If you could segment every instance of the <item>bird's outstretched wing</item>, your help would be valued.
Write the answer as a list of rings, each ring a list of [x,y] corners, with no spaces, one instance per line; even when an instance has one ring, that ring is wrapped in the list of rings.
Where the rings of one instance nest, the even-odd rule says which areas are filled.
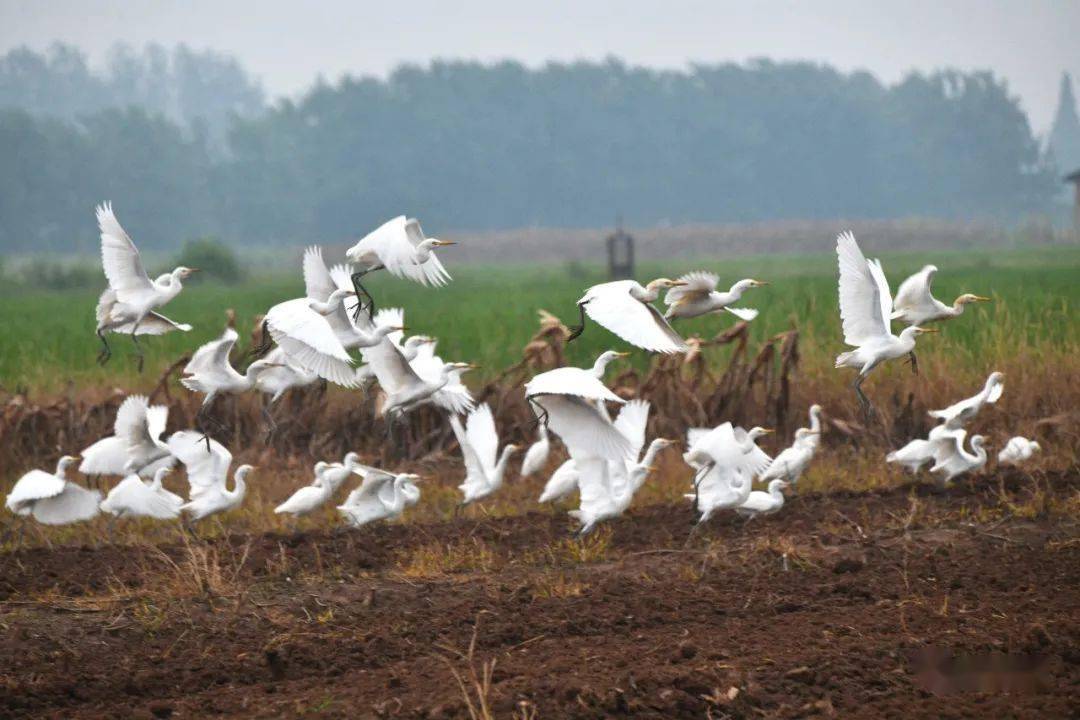
[[[401,308],[393,307],[391,308],[380,308],[374,315],[374,323],[375,327],[404,327],[404,310]],[[399,330],[395,330],[387,335],[391,342],[400,347],[404,336],[403,332]]]
[[[669,306],[684,298],[700,298],[706,296],[716,289],[719,279],[717,275],[704,271],[693,271],[679,278],[685,285],[673,287],[668,290],[664,299],[665,304]]]
[[[98,490],[88,490],[74,483],[67,482],[63,492],[56,496],[50,498],[45,502],[35,504],[32,509],[32,513],[35,519],[42,524],[53,525],[66,524],[90,519],[97,515],[102,496]]]
[[[526,397],[547,394],[578,396],[589,400],[604,401],[625,404],[624,400],[616,395],[589,371],[574,367],[562,367],[535,376],[525,386]]]
[[[878,261],[867,261],[858,246],[853,233],[845,232],[837,237],[837,250],[839,270],[839,301],[845,341],[848,345],[858,347],[872,340],[883,338],[891,334],[888,322],[891,312],[891,296],[886,279]]]
[[[635,399],[628,402],[623,406],[614,422],[615,427],[630,443],[632,460],[636,461],[644,447],[647,421],[651,406],[649,402],[641,399]]]
[[[220,373],[225,367],[230,367],[229,356],[238,338],[238,334],[234,328],[227,327],[219,339],[206,343],[197,349],[183,371],[185,375],[200,373]]]
[[[499,441],[493,416],[489,405],[485,402],[470,413],[466,422],[466,433],[469,443],[473,448],[489,476],[493,474],[496,462]]]
[[[47,472],[35,469],[30,471],[23,475],[6,498],[6,505],[13,513],[25,515],[30,511],[24,506],[34,501],[54,497],[62,493],[65,487],[65,481]]]
[[[452,279],[439,260],[435,252],[431,252],[429,259],[421,265],[412,264],[416,271],[410,270],[410,275],[415,273],[423,277],[412,277],[412,279],[427,285],[444,286]],[[411,218],[404,223],[404,231],[410,245],[413,249],[426,239],[418,220]],[[409,258],[413,257],[410,250]]]
[[[117,436],[123,439],[129,452],[132,448],[154,444],[155,437],[151,437],[148,421],[148,399],[140,394],[127,397],[118,409],[114,426]]]
[[[600,458],[586,458],[575,462],[578,474],[577,484],[580,492],[579,509],[582,516],[595,516],[610,509],[614,505],[612,482],[609,463],[605,460]]]
[[[461,450],[466,471],[465,481],[459,487],[464,491],[471,486],[486,486],[488,482],[488,472],[483,461],[477,451],[472,445],[468,432],[455,413],[449,415],[451,427],[458,442]]]
[[[580,301],[589,317],[621,338],[634,345],[653,352],[668,353],[684,352],[687,348],[684,341],[661,314],[650,304],[639,301],[630,294],[630,289],[638,284],[632,281],[616,281],[595,286],[589,289]]]
[[[193,500],[212,490],[224,490],[228,469],[232,462],[232,454],[216,440],[209,439],[209,451],[202,433],[191,430],[177,431],[169,437],[167,444],[170,451],[186,468],[190,488],[189,498]]]
[[[753,320],[758,316],[759,312],[758,310],[749,308],[741,308],[725,307],[724,310],[733,315],[746,322],[749,322]]]
[[[582,397],[564,394],[559,395],[534,395],[531,399],[547,413],[548,428],[562,439],[572,457],[576,460],[583,458],[598,457],[624,464],[632,453],[631,443],[593,403]]]
[[[329,381],[347,387],[355,386],[355,372],[351,358],[327,320],[309,307],[307,297],[276,304],[267,313],[266,322],[274,340],[282,349],[292,363]]]
[[[96,208],[96,215],[99,226],[103,269],[110,287],[116,294],[118,300],[125,303],[137,302],[145,294],[153,291],[153,286],[141,262],[141,258],[138,250],[115,216],[110,203],[106,202]]]
[[[304,252],[302,265],[306,296],[310,299],[325,302],[329,299],[330,295],[339,288],[331,272],[327,267],[323,258],[321,249],[317,246],[309,246]],[[324,317],[339,338],[343,340],[353,335],[353,328],[347,303],[341,303],[335,311]],[[347,279],[345,289],[352,289],[351,279]]]
[[[905,310],[919,313],[934,314],[937,310],[932,296],[931,285],[937,269],[934,265],[927,265],[918,272],[905,279],[898,288],[893,305],[895,312],[891,313],[891,317],[899,316]]]
[[[422,382],[420,377],[403,355],[400,348],[387,337],[383,337],[376,345],[366,347],[361,349],[362,356],[372,370],[384,392],[392,394],[406,387]]]

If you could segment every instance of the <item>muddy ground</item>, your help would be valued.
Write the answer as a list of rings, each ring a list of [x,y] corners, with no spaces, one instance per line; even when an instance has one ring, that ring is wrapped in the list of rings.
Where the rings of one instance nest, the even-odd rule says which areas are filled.
[[[689,507],[641,507],[583,543],[569,541],[566,515],[542,514],[375,527],[348,533],[236,536],[161,546],[34,548],[0,556],[0,717],[347,717],[456,718],[489,711],[491,717],[585,718],[628,717],[766,718],[1073,717],[1080,715],[1080,510],[1080,477],[1073,473],[1034,479],[1019,475],[964,484],[942,493],[911,485],[886,492],[795,496],[780,515],[748,523],[723,517],[686,543],[692,519]]]

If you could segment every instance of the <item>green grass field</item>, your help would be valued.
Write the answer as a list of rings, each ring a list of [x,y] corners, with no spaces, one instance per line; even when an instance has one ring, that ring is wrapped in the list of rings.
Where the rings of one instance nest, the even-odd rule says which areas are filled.
[[[190,286],[164,312],[172,318],[196,326],[192,333],[143,338],[148,357],[144,376],[136,375],[128,338],[112,335],[115,357],[104,370],[93,362],[99,346],[93,331],[96,292],[29,292],[0,296],[3,351],[0,355],[0,383],[7,390],[58,391],[73,383],[79,387],[104,384],[140,388],[156,378],[163,367],[221,332],[225,307],[237,310],[243,337],[254,316],[279,301],[300,295],[302,286],[298,267],[295,276],[254,277],[234,287],[209,282]],[[1041,352],[1060,353],[1075,349],[1080,335],[1080,247],[1041,247],[1030,250],[884,255],[882,259],[894,290],[902,279],[928,261],[940,266],[934,294],[949,303],[961,291],[994,296],[995,303],[971,306],[963,317],[942,326],[943,336],[928,339],[932,352],[946,349],[959,360],[981,359],[980,366],[1023,348],[1037,358]],[[575,302],[587,286],[604,280],[602,267],[454,266],[452,251],[443,254],[455,281],[444,289],[432,290],[386,276],[371,278],[368,286],[381,306],[403,305],[410,330],[439,336],[442,357],[479,362],[491,373],[519,359],[522,346],[536,330],[536,310],[544,307],[569,323],[576,322]],[[835,257],[830,253],[810,256],[765,256],[642,265],[637,272],[640,280],[701,268],[717,271],[725,284],[747,276],[772,281],[772,286],[747,293],[742,304],[762,311],[751,327],[757,340],[796,326],[803,334],[803,363],[811,368],[828,365],[841,347],[837,306]],[[571,346],[571,361],[585,364],[606,347],[625,348],[624,342],[592,324],[583,337]],[[708,337],[734,323],[732,316],[710,316],[680,324],[681,332]],[[646,355],[638,352],[635,362],[646,363]],[[868,243],[863,249],[872,257],[874,248]]]

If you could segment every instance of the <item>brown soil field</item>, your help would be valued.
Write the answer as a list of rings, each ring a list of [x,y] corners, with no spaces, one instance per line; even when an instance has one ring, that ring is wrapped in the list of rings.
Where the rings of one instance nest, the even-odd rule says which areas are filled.
[[[944,492],[916,484],[860,492],[798,493],[778,515],[748,522],[722,517],[688,540],[693,517],[689,506],[655,505],[637,509],[580,541],[564,513],[380,525],[356,531],[241,534],[149,544],[24,548],[0,555],[0,716],[18,718],[174,717],[525,718],[958,718],[1077,717],[1080,713],[1080,511],[1080,475],[1074,470],[1035,475],[1008,471],[962,482]]]

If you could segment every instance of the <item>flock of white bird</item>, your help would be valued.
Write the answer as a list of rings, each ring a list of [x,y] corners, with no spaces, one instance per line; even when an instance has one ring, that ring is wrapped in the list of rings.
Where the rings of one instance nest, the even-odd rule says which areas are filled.
[[[347,251],[346,262],[328,268],[318,247],[305,250],[302,266],[306,295],[273,305],[265,314],[264,329],[275,345],[240,373],[229,360],[238,336],[230,321],[221,337],[196,349],[183,371],[182,385],[204,397],[197,430],[181,430],[164,438],[169,410],[138,395],[128,397],[117,410],[113,435],[58,461],[55,474],[33,469],[20,478],[5,500],[10,512],[52,525],[84,521],[104,512],[117,518],[142,517],[199,521],[242,505],[252,465],[237,466],[228,489],[232,454],[204,430],[214,398],[256,390],[274,402],[287,391],[325,380],[351,389],[377,381],[384,395],[379,412],[392,420],[428,403],[445,410],[464,459],[461,507],[491,497],[505,483],[510,457],[521,448],[510,443],[502,447],[490,406],[476,404],[460,377],[475,365],[445,361],[435,354],[436,339],[422,335],[405,336],[404,312],[397,308],[378,309],[361,281],[366,274],[383,269],[397,277],[438,288],[451,280],[434,250],[454,243],[426,237],[417,221],[400,215],[376,229]],[[538,502],[555,502],[579,493],[578,508],[570,512],[586,534],[599,523],[624,513],[655,467],[659,453],[678,442],[660,437],[645,444],[650,404],[642,399],[626,401],[602,381],[608,364],[629,353],[607,351],[590,368],[562,367],[534,376],[523,390],[538,419],[537,436],[521,462],[521,478],[544,471],[556,436],[570,457],[551,474]],[[894,299],[879,260],[867,261],[850,232],[837,238],[840,311],[845,342],[855,349],[837,356],[836,366],[858,369],[854,388],[865,412],[873,412],[860,385],[880,363],[908,356],[916,373],[915,338],[934,331],[922,325],[959,316],[967,304],[989,299],[964,293],[950,307],[933,297],[930,286],[938,268],[928,265],[902,283]],[[755,443],[772,430],[756,426],[748,431],[727,422],[713,428],[689,428],[682,460],[694,471],[686,494],[699,515],[698,526],[725,509],[749,518],[776,513],[784,506],[784,490],[797,484],[822,441],[821,407],[809,408],[809,425],[796,431],[792,445],[772,459]],[[746,291],[769,283],[747,278],[721,292],[717,275],[697,271],[675,280],[659,278],[643,286],[629,279],[592,286],[578,302],[581,320],[570,339],[584,332],[586,316],[636,347],[659,353],[683,352],[688,346],[670,322],[722,311],[751,322],[758,311],[734,306]],[[107,203],[97,209],[107,287],[97,305],[97,333],[102,343],[99,363],[112,357],[107,333],[129,334],[142,367],[138,336],[191,330],[157,311],[182,291],[182,281],[197,270],[180,267],[151,281],[138,251]],[[354,474],[361,480],[337,509],[350,527],[395,518],[420,501],[421,476],[369,467],[351,452],[339,462],[320,461],[313,466],[313,479],[275,508],[275,513],[302,517],[327,505]],[[995,371],[978,394],[930,415],[941,422],[925,438],[914,440],[885,458],[916,472],[929,463],[944,484],[987,463],[985,437],[974,434],[965,450],[966,425],[1003,394],[1003,375]],[[1021,464],[1040,448],[1036,442],[1014,436],[998,454],[999,464]],[[83,475],[122,477],[104,498],[66,477],[75,462]],[[177,462],[184,466],[189,487],[187,501],[162,486]],[[653,306],[664,289],[666,313]],[[896,336],[890,328],[894,320],[908,325]]]

